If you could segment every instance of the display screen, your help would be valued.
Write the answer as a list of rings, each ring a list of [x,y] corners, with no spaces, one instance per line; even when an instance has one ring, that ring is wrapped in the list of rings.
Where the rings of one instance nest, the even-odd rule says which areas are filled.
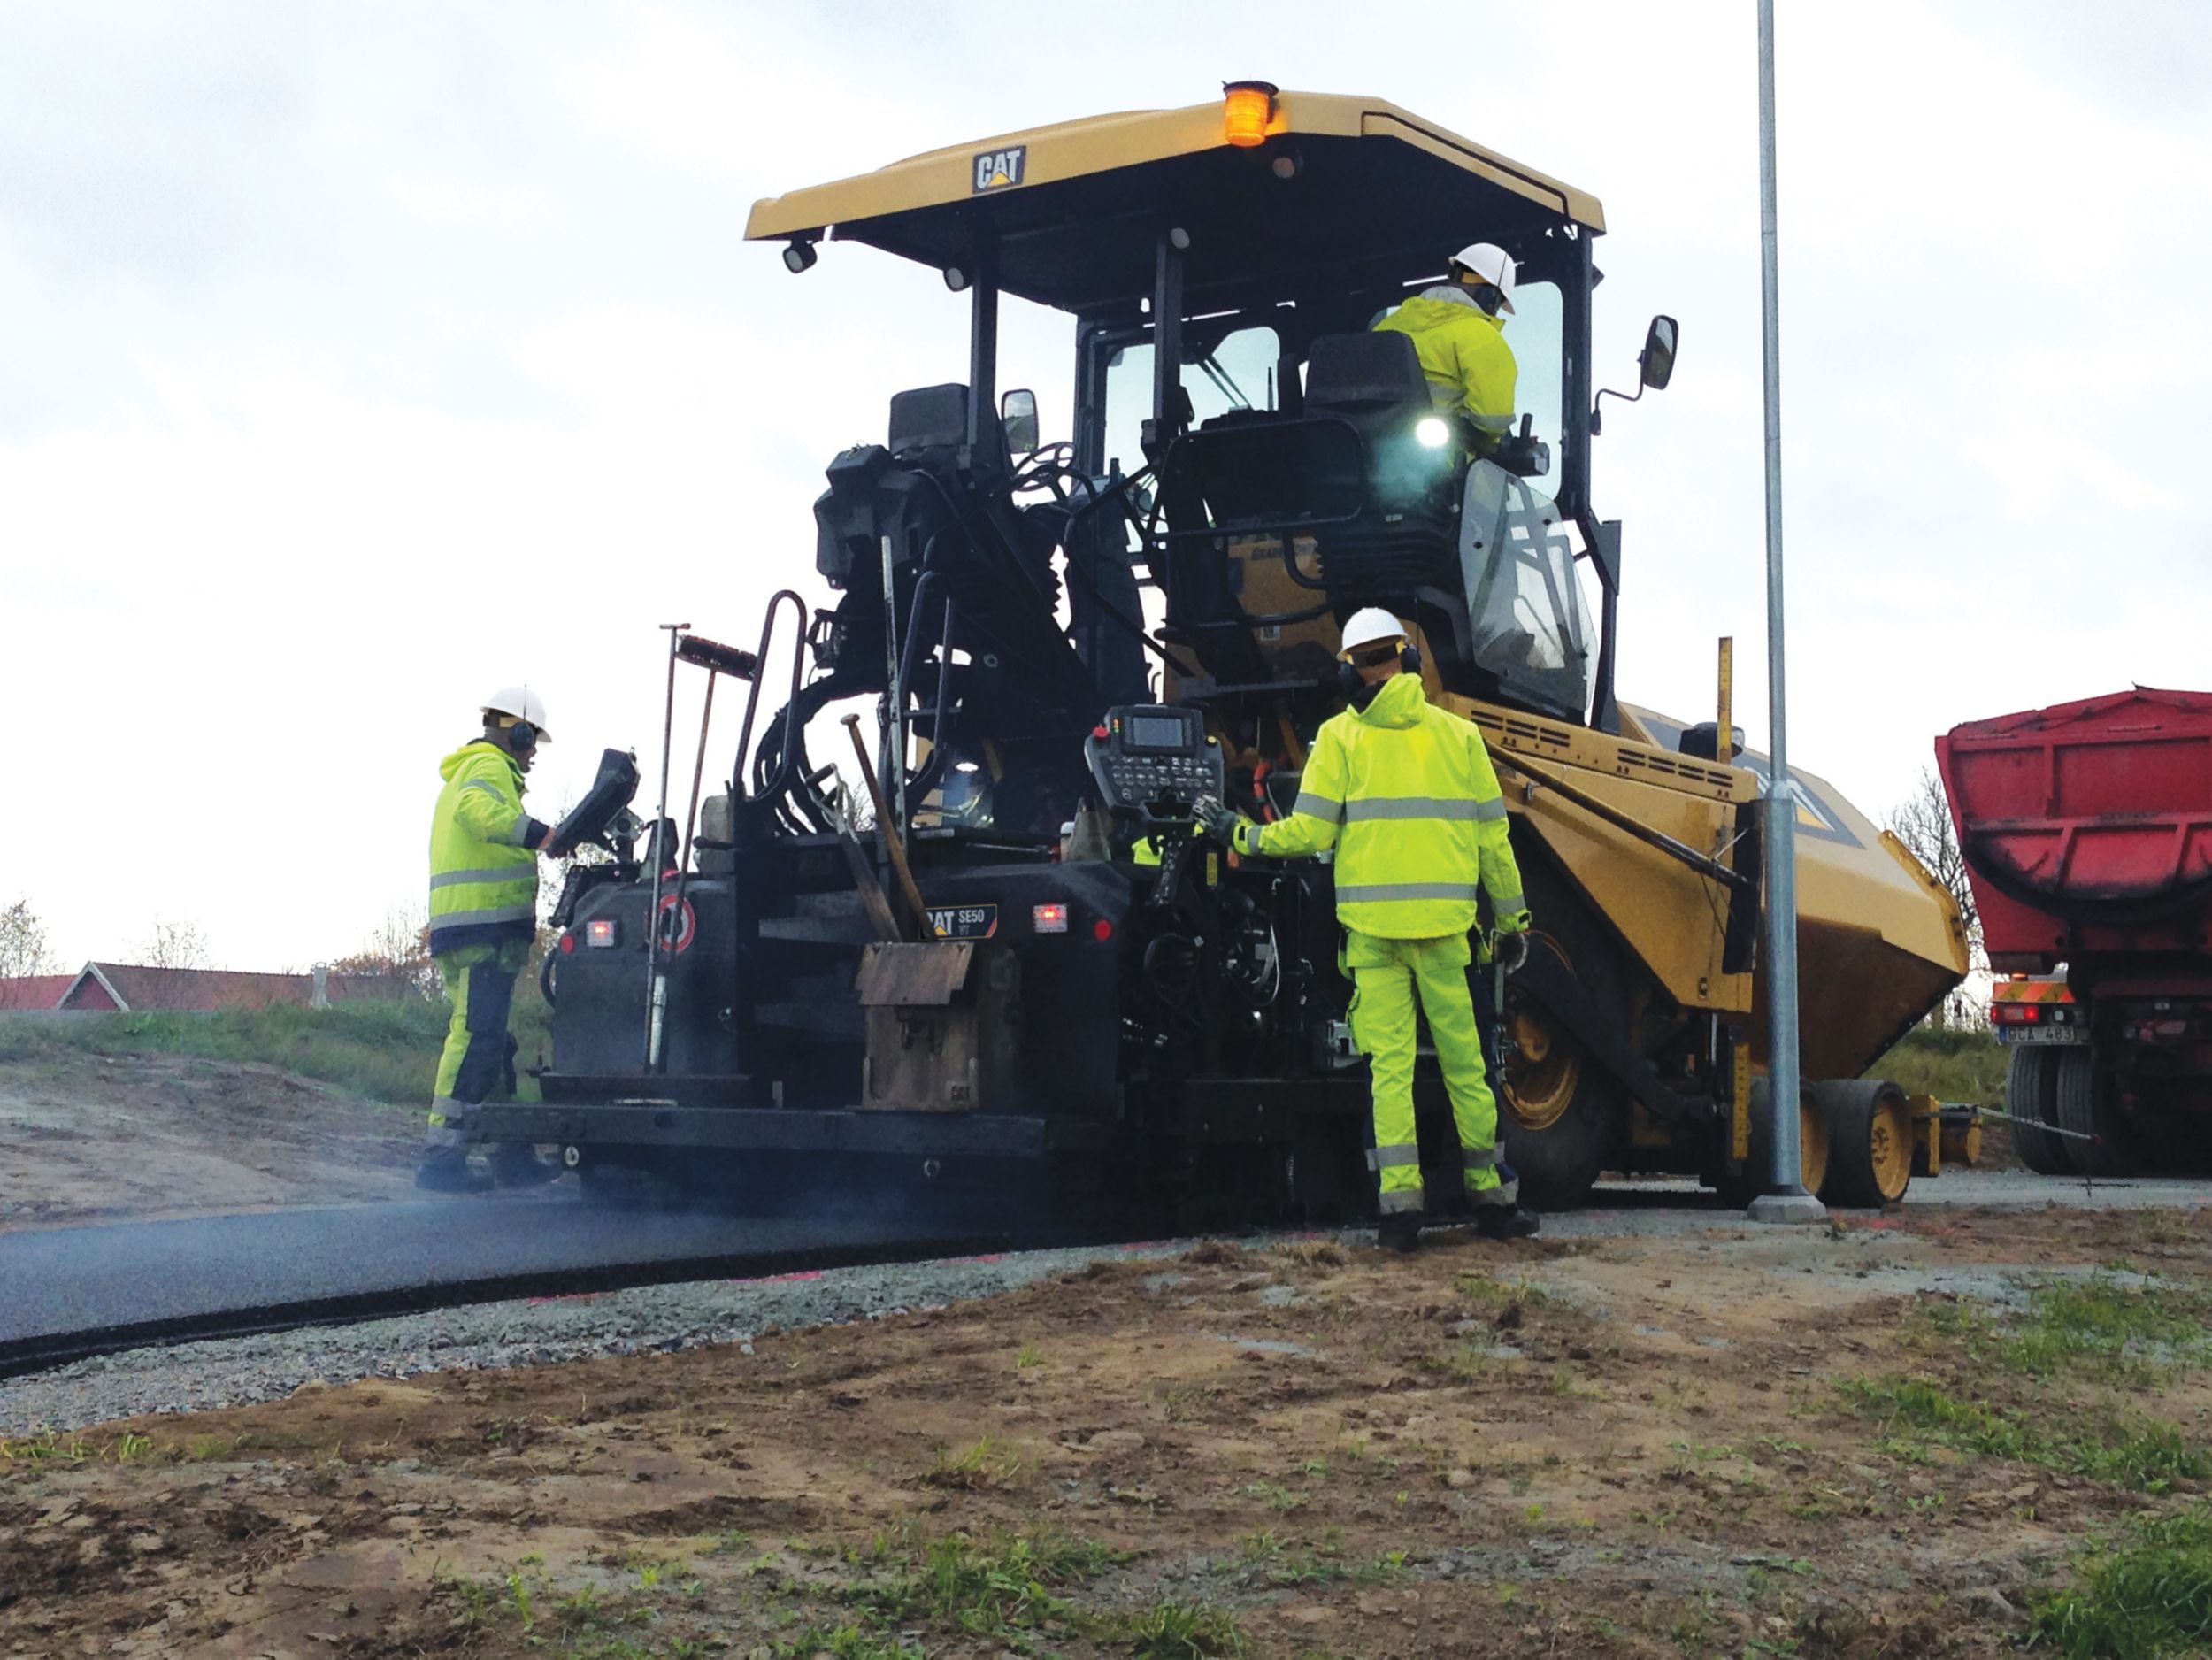
[[[1179,750],[1187,746],[1187,724],[1177,717],[1131,716],[1125,721],[1124,735],[1126,747],[1133,750]]]

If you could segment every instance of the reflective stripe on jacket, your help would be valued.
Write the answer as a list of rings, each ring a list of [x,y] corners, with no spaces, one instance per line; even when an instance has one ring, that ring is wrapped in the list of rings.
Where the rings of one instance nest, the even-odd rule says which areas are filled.
[[[1411,337],[1437,409],[1466,413],[1479,430],[1486,451],[1509,431],[1514,412],[1518,365],[1502,334],[1503,319],[1485,314],[1459,285],[1439,285],[1406,302],[1374,324],[1375,330],[1400,332]]]
[[[1294,814],[1278,824],[1240,827],[1239,851],[1300,857],[1333,847],[1337,916],[1347,928],[1386,939],[1421,939],[1467,933],[1476,923],[1478,883],[1488,892],[1496,920],[1507,926],[1526,926],[1526,907],[1509,838],[1506,805],[1480,734],[1471,722],[1427,703],[1418,676],[1402,672],[1384,682],[1365,709],[1346,709],[1322,725],[1304,770]]]
[[[522,809],[523,775],[512,758],[494,743],[480,741],[463,747],[440,764],[445,784],[438,799],[431,834],[429,898],[430,949],[434,956],[465,946],[534,938],[536,920],[537,861],[533,849],[544,842],[549,828]]]

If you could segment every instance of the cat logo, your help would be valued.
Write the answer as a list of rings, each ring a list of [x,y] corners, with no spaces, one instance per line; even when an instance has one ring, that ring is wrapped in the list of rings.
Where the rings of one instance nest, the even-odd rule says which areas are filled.
[[[972,194],[1018,187],[1023,183],[1025,171],[1026,145],[1018,145],[977,154],[973,160]]]

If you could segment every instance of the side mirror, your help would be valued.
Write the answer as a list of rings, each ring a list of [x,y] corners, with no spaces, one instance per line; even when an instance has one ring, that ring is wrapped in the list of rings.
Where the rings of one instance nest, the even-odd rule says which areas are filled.
[[[1655,390],[1665,389],[1671,379],[1676,357],[1678,340],[1678,325],[1673,318],[1663,314],[1655,317],[1649,326],[1640,361],[1640,375],[1642,387]]]
[[[1024,388],[1008,391],[1002,398],[1000,409],[1001,423],[1010,453],[1018,457],[1032,455],[1040,448],[1040,424],[1037,403],[1033,391]]]

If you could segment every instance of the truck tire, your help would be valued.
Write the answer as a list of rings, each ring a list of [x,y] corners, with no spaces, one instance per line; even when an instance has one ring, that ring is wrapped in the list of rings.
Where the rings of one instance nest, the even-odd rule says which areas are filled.
[[[1876,1209],[1901,1201],[1909,1184],[1913,1163],[1913,1126],[1909,1105],[1900,1086],[1885,1080],[1824,1080],[1815,1084],[1812,1093],[1826,1121],[1829,1134],[1829,1160],[1822,1197],[1829,1204],[1844,1208]]]
[[[2137,1173],[2139,1167],[2139,1149],[2129,1126],[2119,1117],[2108,1083],[2100,1078],[2093,1048],[2085,1045],[2062,1049],[2058,1053],[2055,1095],[2058,1121],[2062,1127],[2094,1140],[2065,1139],[2063,1145],[2072,1172],[2110,1179]]]
[[[1520,1178],[1522,1203],[1540,1210],[1568,1207],[1582,1202],[1625,1132],[1627,1094],[1533,999],[1517,995],[1509,979],[1502,1018],[1526,1060],[1514,1068],[1516,1081],[1495,1087],[1503,1157]],[[1614,954],[1579,899],[1538,857],[1524,857],[1521,868],[1534,922],[1529,949],[1550,952],[1577,979],[1593,1007],[1625,1024],[1625,1006]],[[1490,972],[1478,964],[1477,975]]]
[[[2012,1141],[2024,1163],[2036,1174],[2067,1175],[2076,1173],[2062,1137],[2047,1134],[2041,1126],[2056,1122],[2056,1057],[2053,1050],[2040,1046],[2024,1045],[2013,1048],[2008,1057],[2006,1088],[2006,1108]]]

